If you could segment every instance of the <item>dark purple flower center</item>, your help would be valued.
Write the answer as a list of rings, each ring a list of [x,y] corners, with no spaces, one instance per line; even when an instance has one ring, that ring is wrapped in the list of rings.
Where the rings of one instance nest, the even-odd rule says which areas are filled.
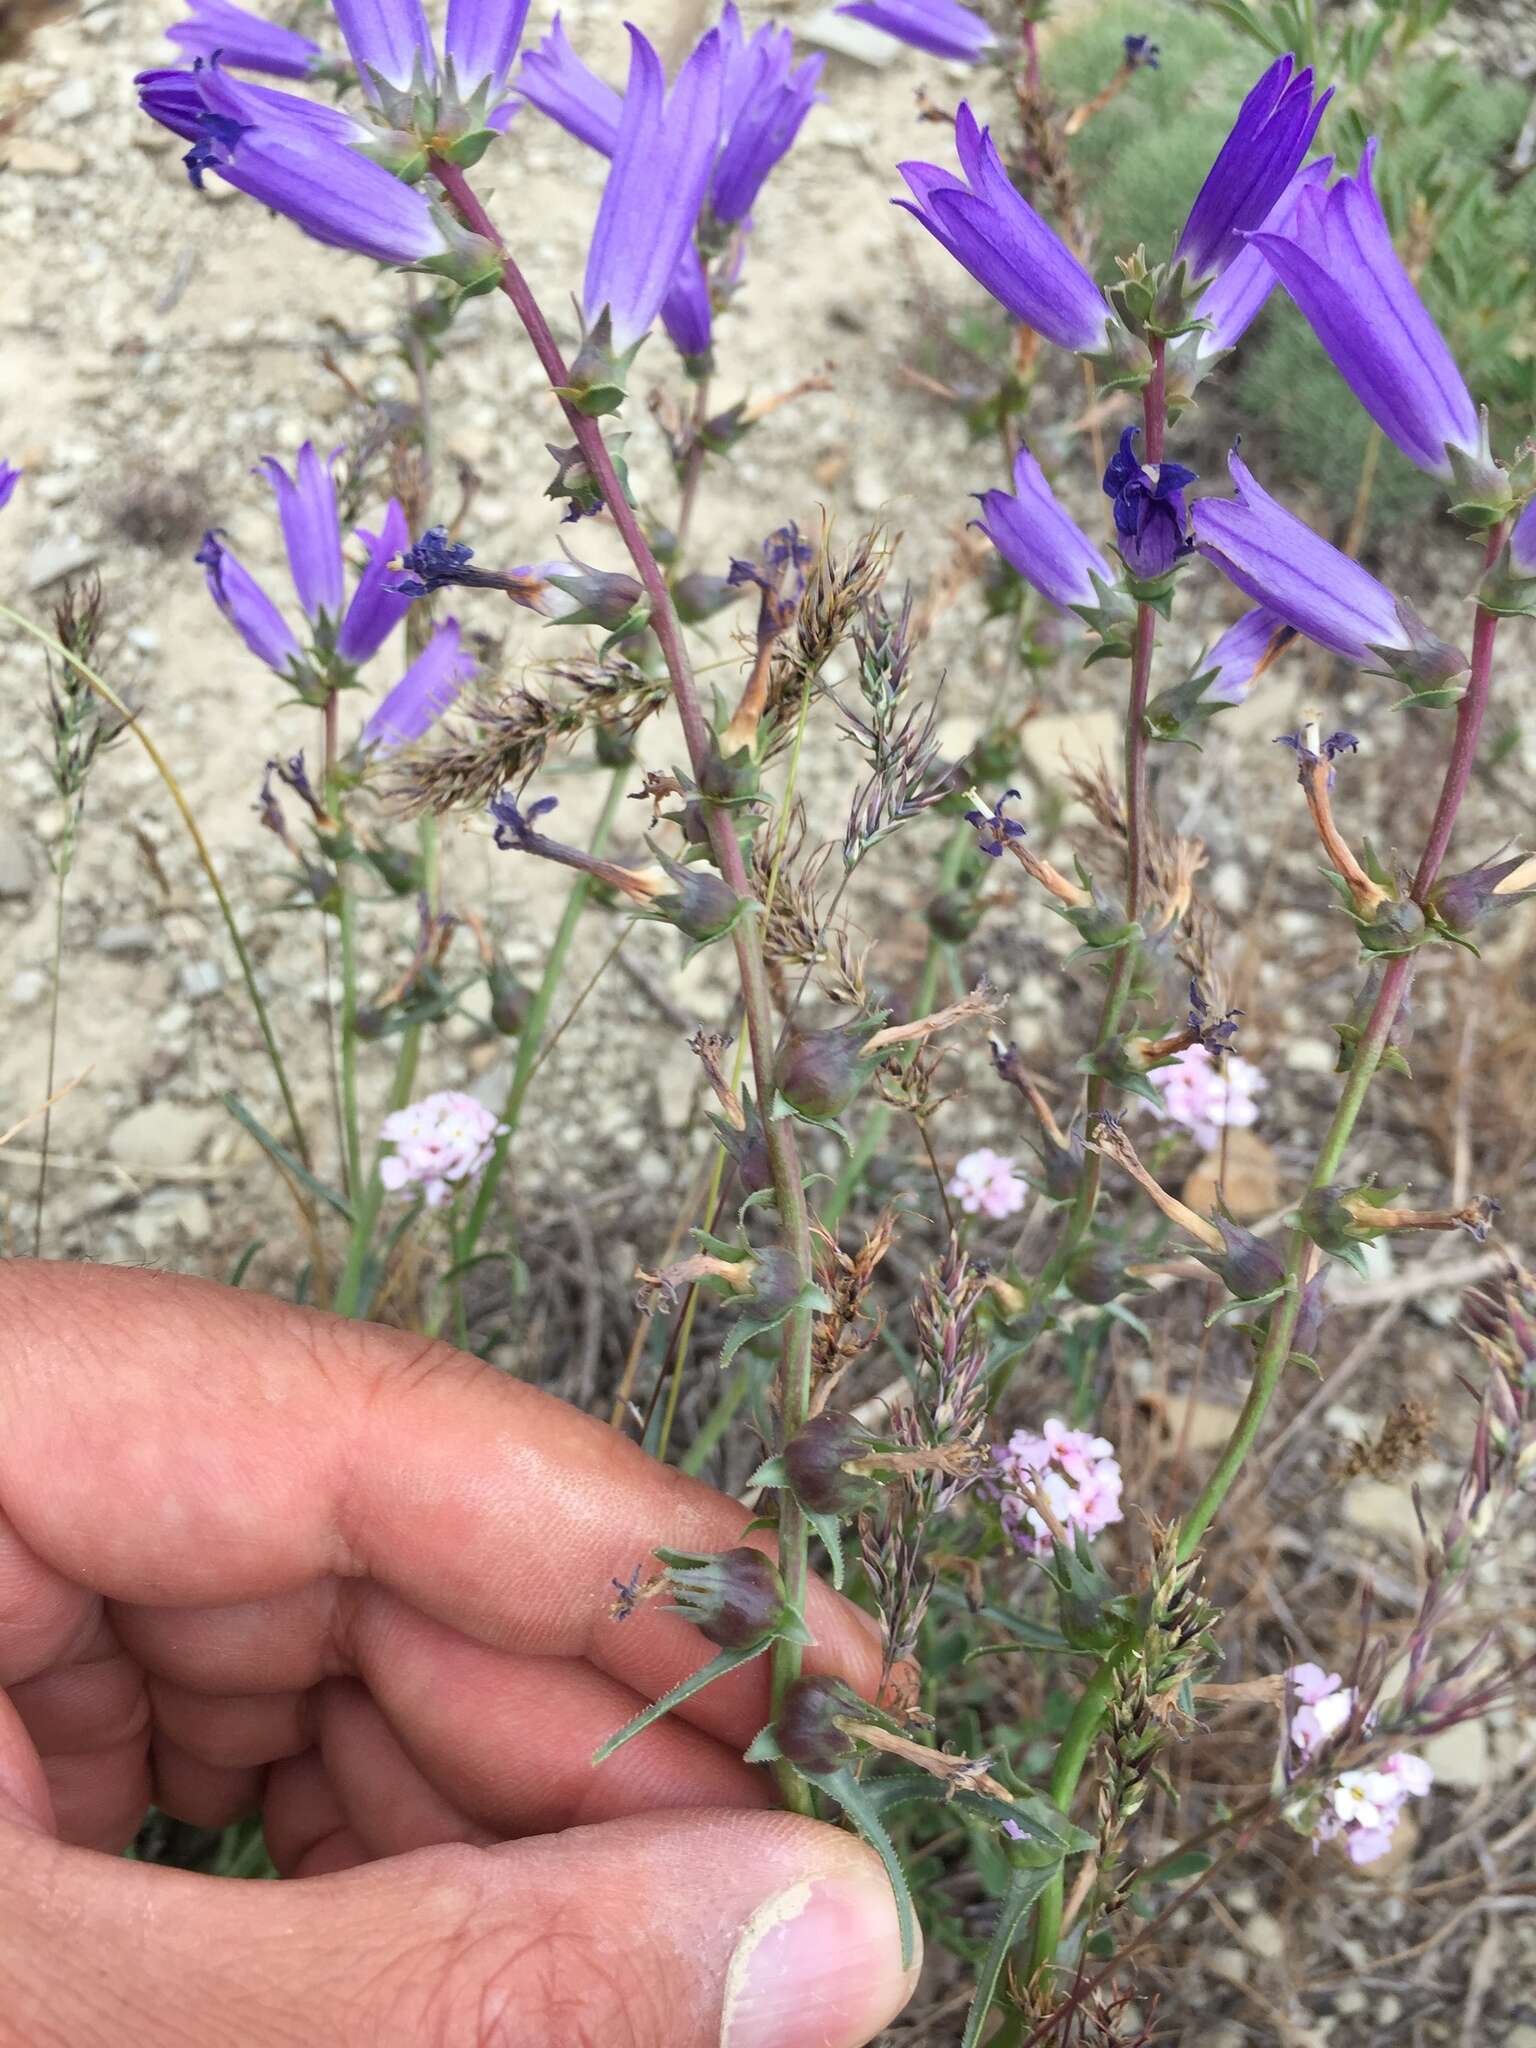
[[[1196,480],[1196,473],[1176,463],[1161,463],[1150,469],[1141,466],[1134,448],[1140,429],[1127,426],[1104,474],[1103,490],[1113,500],[1113,514],[1123,559],[1134,576],[1151,579],[1167,574],[1192,548],[1183,495],[1185,487]]]
[[[966,814],[966,821],[978,832],[978,849],[992,858],[999,858],[1009,842],[1026,836],[1026,826],[1005,816],[1005,805],[1021,793],[1016,789],[1009,789],[990,810],[972,810]]]

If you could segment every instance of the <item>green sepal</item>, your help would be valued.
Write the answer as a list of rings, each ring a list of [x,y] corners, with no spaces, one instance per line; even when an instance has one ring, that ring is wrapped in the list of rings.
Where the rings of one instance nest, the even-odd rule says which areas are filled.
[[[789,1483],[782,1455],[776,1452],[760,1464],[749,1476],[746,1482],[747,1489],[756,1490],[785,1488]]]
[[[847,1815],[866,1844],[879,1856],[890,1882],[895,1900],[900,1934],[902,1967],[910,1968],[915,1952],[915,1924],[911,1894],[898,1854],[862,1784],[846,1766],[825,1774],[802,1773],[808,1782],[824,1792]]]
[[[1146,1072],[1134,1066],[1125,1053],[1125,1040],[1123,1036],[1111,1039],[1075,1062],[1074,1071],[1093,1077],[1104,1079],[1119,1090],[1145,1099],[1158,1109],[1162,1108],[1162,1098]]]
[[[760,1304],[755,1311],[751,1295],[744,1298],[742,1308],[722,1346],[719,1363],[722,1370],[728,1366],[741,1346],[753,1337],[767,1333],[779,1327],[797,1310],[807,1308],[819,1313],[829,1313],[833,1305],[823,1290],[813,1283],[806,1283],[789,1302],[765,1310]]]
[[[1073,604],[1070,608],[1100,639],[1102,645],[1089,656],[1085,666],[1106,659],[1129,659],[1132,651],[1132,636],[1136,617],[1135,606],[1118,584],[1108,582],[1092,570],[1088,571],[1095,598],[1095,603]]]
[[[1465,693],[1463,689],[1452,686],[1445,686],[1414,691],[1393,703],[1387,709],[1395,711],[1407,708],[1426,709],[1443,709],[1459,704]]]
[[[1283,1283],[1258,1296],[1229,1299],[1206,1318],[1203,1327],[1209,1329],[1224,1320],[1238,1313],[1246,1314],[1254,1309],[1269,1304],[1289,1291]]]
[[[773,1639],[771,1636],[748,1648],[722,1650],[706,1665],[671,1689],[598,1747],[592,1758],[593,1766],[600,1765],[625,1744],[683,1702],[730,1672],[741,1667],[763,1653]]]
[[[1126,1632],[1123,1620],[1112,1610],[1120,1595],[1095,1555],[1083,1529],[1077,1529],[1070,1548],[1053,1539],[1050,1560],[1040,1559],[1041,1568],[1058,1593],[1061,1632],[1075,1649],[1091,1650],[1101,1654],[1119,1646]]]
[[[1154,742],[1189,745],[1200,751],[1199,742],[1192,735],[1219,713],[1235,708],[1230,702],[1205,697],[1209,682],[1220,672],[1213,669],[1194,674],[1183,682],[1161,692],[1148,704],[1143,723],[1147,737]]]
[[[801,1511],[806,1521],[820,1539],[828,1555],[831,1580],[834,1588],[840,1591],[844,1583],[844,1558],[841,1525],[836,1515],[807,1508],[801,1503]]]
[[[1335,1071],[1341,1073],[1348,1072],[1353,1062],[1353,1054],[1364,1034],[1362,1027],[1351,1024],[1337,1024],[1333,1028],[1340,1041],[1340,1051]],[[1412,1071],[1409,1062],[1397,1046],[1389,1044],[1379,1056],[1378,1065],[1411,1079]]]
[[[439,153],[447,160],[465,169],[475,167],[494,142],[500,139],[500,131],[482,127],[462,135],[442,148]]]
[[[775,1725],[771,1722],[756,1735],[743,1753],[743,1760],[750,1763],[767,1763],[781,1760],[782,1754],[776,1735]]]
[[[978,2048],[1010,1953],[1020,1937],[1032,1909],[1053,1878],[1056,1865],[1044,1867],[1019,1866],[1012,1873],[988,1947],[976,1974],[976,1984],[959,2048]]]

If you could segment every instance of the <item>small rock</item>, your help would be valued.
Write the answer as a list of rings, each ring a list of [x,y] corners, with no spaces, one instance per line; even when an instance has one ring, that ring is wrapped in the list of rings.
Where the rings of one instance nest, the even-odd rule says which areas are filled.
[[[202,1000],[216,993],[223,987],[225,979],[224,970],[218,962],[209,960],[195,960],[184,963],[180,969],[179,982],[182,994],[190,1001]]]
[[[1536,2025],[1522,2023],[1514,2028],[1506,2037],[1505,2048],[1536,2048]]]
[[[1409,1488],[1405,1486],[1363,1477],[1351,1483],[1343,1497],[1343,1517],[1353,1527],[1415,1551],[1423,1541]]]
[[[15,829],[0,827],[0,900],[24,900],[30,897],[34,884],[34,867],[30,844],[26,835]]]
[[[34,594],[55,583],[91,567],[100,558],[101,550],[98,545],[73,539],[64,542],[43,544],[32,552],[27,572],[26,585],[29,592]]]
[[[161,647],[160,634],[150,627],[141,625],[130,628],[125,636],[129,645],[143,655],[150,656],[159,652]]]
[[[1338,1051],[1337,1045],[1319,1038],[1305,1036],[1290,1040],[1285,1046],[1283,1055],[1286,1066],[1292,1071],[1300,1073],[1331,1074],[1336,1071]]]
[[[155,950],[156,928],[148,924],[125,924],[104,928],[97,937],[96,944],[97,950],[110,956],[129,957],[141,957],[149,955]]]
[[[18,1007],[30,1007],[49,991],[50,978],[45,972],[35,969],[22,969],[13,976],[8,989],[9,1000]]]
[[[155,1015],[154,1025],[158,1038],[169,1040],[185,1037],[190,1031],[193,1021],[193,1011],[185,1000],[168,1004]]]
[[[1461,1789],[1481,1789],[1489,1780],[1489,1735],[1486,1721],[1479,1718],[1460,1723],[1419,1743],[1416,1747],[1433,1769],[1437,1783]]]
[[[1258,1911],[1249,1918],[1244,1928],[1244,1940],[1253,1953],[1267,1959],[1274,1959],[1284,1954],[1288,1945],[1285,1929],[1274,1916],[1265,1911]]]
[[[810,44],[876,69],[885,69],[900,52],[901,46],[896,39],[857,18],[840,14],[834,7],[827,7],[798,28],[799,36]]]
[[[114,1127],[107,1141],[108,1156],[131,1171],[137,1167],[149,1173],[162,1169],[180,1168],[192,1165],[221,1120],[216,1112],[171,1102],[151,1102],[130,1113]]]
[[[52,141],[28,137],[10,137],[0,143],[0,165],[15,174],[27,176],[70,177],[77,175],[83,167],[83,159],[78,153]]]
[[[96,98],[94,87],[85,76],[75,76],[49,97],[46,103],[46,112],[52,119],[69,122],[84,119],[94,111]]]
[[[1224,1158],[1220,1148],[1205,1156],[1190,1173],[1183,1187],[1183,1200],[1204,1216],[1216,1210],[1218,1191],[1230,1212],[1241,1222],[1250,1222],[1273,1213],[1282,1201],[1278,1164],[1271,1146],[1251,1131],[1235,1126],[1226,1133],[1225,1178],[1220,1178]]]

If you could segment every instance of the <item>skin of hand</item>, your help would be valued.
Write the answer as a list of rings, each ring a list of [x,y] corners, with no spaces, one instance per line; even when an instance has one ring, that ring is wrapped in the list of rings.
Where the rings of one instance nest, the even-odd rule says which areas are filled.
[[[195,1281],[132,1271],[0,1262],[0,2048],[731,2048],[860,2048],[902,2008],[916,1978],[901,1968],[895,1911],[879,1864],[846,1832],[773,1810],[771,1783],[739,1754],[768,1717],[766,1657],[731,1675],[594,1769],[593,1747],[712,1652],[690,1625],[653,1607],[615,1624],[610,1589],[657,1545],[711,1552],[742,1540],[743,1508],[652,1460],[604,1425],[441,1344]],[[207,1827],[259,1810],[283,1885],[212,1879],[121,1859],[149,1803]],[[868,1694],[879,1680],[879,1643],[858,1611],[818,1584],[808,1605],[811,1669],[838,1673]]]

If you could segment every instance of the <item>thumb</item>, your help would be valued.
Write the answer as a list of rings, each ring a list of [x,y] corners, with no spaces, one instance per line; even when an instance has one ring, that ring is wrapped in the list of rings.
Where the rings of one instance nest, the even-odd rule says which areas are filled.
[[[918,1972],[902,1970],[895,1908],[881,1865],[853,1838],[815,1822],[775,1813],[694,1812],[648,1816],[483,1850],[456,1846],[428,1849],[335,1875],[276,1884],[235,1883],[119,1861],[0,1827],[0,1981],[20,1987],[18,2040],[92,2040],[109,2012],[113,2037],[146,2048],[195,2040],[239,2040],[244,2048],[278,2048],[298,2039],[326,2048],[782,2048],[862,2048],[907,2002]]]

